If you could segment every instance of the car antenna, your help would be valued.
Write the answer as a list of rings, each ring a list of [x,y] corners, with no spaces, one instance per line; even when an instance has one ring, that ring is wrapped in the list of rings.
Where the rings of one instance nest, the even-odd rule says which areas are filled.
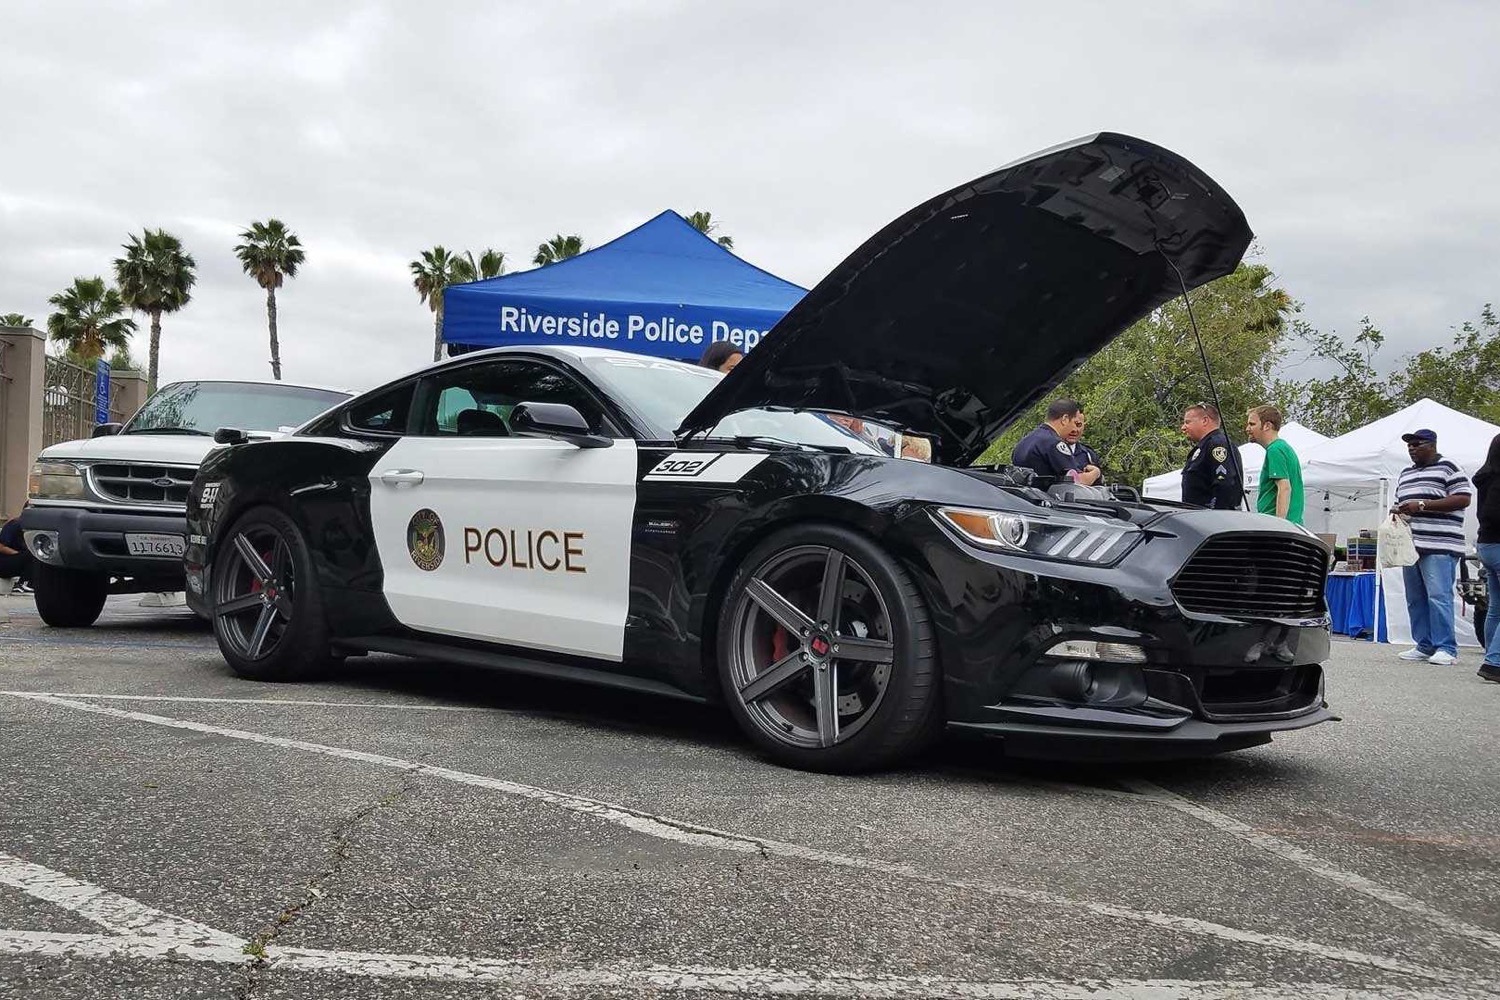
[[[1220,417],[1222,427],[1223,412],[1217,392],[1216,387],[1193,310],[1187,286],[1179,268],[1157,241],[1156,248],[1177,276],[1181,290],[1181,295],[1185,304],[1213,404]],[[1230,463],[1238,486],[1239,506],[1249,510],[1245,489],[1239,451],[1226,431],[1225,438],[1231,443],[1228,449]]]

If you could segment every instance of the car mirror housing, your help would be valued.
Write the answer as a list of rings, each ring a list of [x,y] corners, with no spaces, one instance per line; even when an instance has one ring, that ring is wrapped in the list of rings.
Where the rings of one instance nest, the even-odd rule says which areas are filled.
[[[99,424],[94,428],[90,436],[94,438],[106,436],[115,435],[121,431],[123,424],[118,422],[108,422]]]
[[[521,402],[514,406],[508,420],[512,434],[519,436],[548,437],[565,441],[581,448],[609,447],[614,443],[611,438],[594,433],[582,415],[575,407],[565,403]]]
[[[229,427],[220,427],[213,433],[213,441],[218,444],[236,445],[246,443],[250,437],[241,429]]]

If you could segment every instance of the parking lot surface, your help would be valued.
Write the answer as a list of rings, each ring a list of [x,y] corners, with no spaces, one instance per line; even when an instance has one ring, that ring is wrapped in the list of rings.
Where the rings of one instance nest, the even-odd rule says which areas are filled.
[[[1344,721],[1282,736],[1271,745],[1200,762],[1062,767],[1009,760],[994,744],[951,740],[903,771],[851,778],[795,772],[762,762],[716,709],[387,656],[355,659],[321,682],[280,686],[237,680],[222,663],[208,629],[183,609],[140,608],[137,598],[115,598],[92,630],[46,629],[25,596],[9,597],[0,644],[0,998],[719,996],[1042,998],[1496,997],[1500,986],[1500,687],[1475,678],[1475,650],[1450,669],[1395,660],[1396,647],[1336,641],[1328,694]]]

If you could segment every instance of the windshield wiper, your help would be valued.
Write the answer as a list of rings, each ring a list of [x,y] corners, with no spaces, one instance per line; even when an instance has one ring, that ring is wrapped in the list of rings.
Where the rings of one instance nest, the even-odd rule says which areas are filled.
[[[135,429],[130,430],[126,433],[147,434],[179,434],[203,436],[211,436],[208,432],[193,428],[165,426],[167,427],[158,427]]]

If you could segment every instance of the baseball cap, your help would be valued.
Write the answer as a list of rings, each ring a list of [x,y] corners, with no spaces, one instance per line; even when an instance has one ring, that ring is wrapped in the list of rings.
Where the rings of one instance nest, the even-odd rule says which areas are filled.
[[[1408,443],[1413,443],[1417,441],[1423,441],[1436,443],[1437,437],[1435,431],[1428,429],[1419,429],[1412,432],[1408,433],[1402,435],[1402,440]]]

